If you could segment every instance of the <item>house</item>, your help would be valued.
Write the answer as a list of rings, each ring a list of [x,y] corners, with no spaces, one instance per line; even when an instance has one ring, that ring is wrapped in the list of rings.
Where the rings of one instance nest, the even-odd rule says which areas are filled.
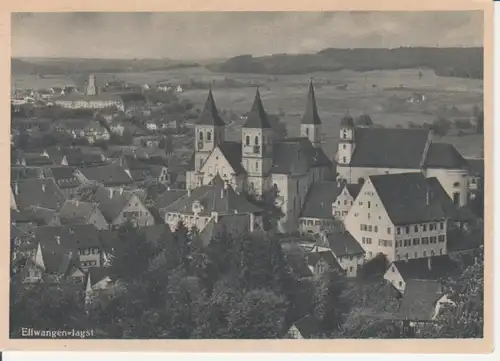
[[[122,136],[123,136],[125,129],[125,125],[123,121],[117,119],[113,119],[115,120],[112,120],[109,126],[110,132],[117,135]]]
[[[105,218],[102,214],[97,204],[82,202],[77,199],[75,200],[67,200],[64,204],[59,213],[59,217],[62,225],[73,225],[90,224],[95,226],[99,230],[110,228]]]
[[[10,184],[14,195],[16,205],[19,210],[23,210],[32,207],[39,207],[57,211],[59,211],[66,199],[63,193],[56,184],[54,180],[49,178],[50,179],[28,179]]]
[[[436,256],[433,257],[395,261],[390,264],[384,275],[384,279],[391,283],[401,294],[404,294],[407,283],[411,280],[417,280],[438,281],[459,271],[459,265],[448,256]]]
[[[361,189],[361,184],[346,184],[340,183],[344,186],[341,191],[338,195],[332,206],[332,212],[336,219],[342,220],[346,217]]]
[[[233,237],[237,237],[248,232],[252,232],[259,229],[259,224],[252,225],[251,223],[254,219],[252,214],[244,213],[242,214],[228,214],[217,217],[212,217],[198,234],[197,237],[197,243],[200,248],[206,247],[213,241],[223,236]]]
[[[21,275],[24,283],[53,282],[58,282],[63,279],[71,279],[79,282],[83,281],[85,275],[82,268],[77,254],[60,243],[59,238],[52,241],[37,242],[36,251],[30,256],[24,257],[24,260]]]
[[[309,268],[311,272],[314,276],[319,276],[326,272],[330,270],[336,270],[343,271],[342,269],[336,260],[332,252],[328,250],[321,251],[317,250],[314,250],[305,254],[305,259]]]
[[[466,204],[468,199],[468,180],[469,168],[467,163],[457,150],[450,144],[432,142],[432,131],[425,129],[376,128],[356,127],[351,116],[346,116],[341,120],[340,131],[340,139],[336,156],[338,177],[349,183],[360,183],[367,177],[373,175],[405,173],[413,172],[420,173],[429,178],[437,178],[448,195],[459,206]]]
[[[111,274],[110,276],[109,268],[105,267],[90,267],[87,271],[85,283],[85,302],[90,303],[95,296],[99,294],[100,291],[107,290],[109,289],[112,283]]]
[[[133,180],[131,176],[127,170],[122,167],[114,165],[107,165],[103,166],[100,166],[88,168],[83,168],[79,169],[79,173],[77,175],[83,183],[87,183],[92,182],[100,184],[106,187],[115,187],[119,188],[133,185]]]
[[[281,232],[294,231],[298,229],[300,214],[308,190],[312,183],[328,179],[331,175],[332,163],[321,148],[321,122],[317,110],[313,86],[310,84],[305,110],[302,120],[300,137],[282,138],[272,126],[261,99],[259,90],[257,89],[251,110],[241,130],[241,143],[225,141],[225,121],[220,117],[210,88],[205,105],[195,126],[195,150],[186,173],[186,188],[191,189],[209,184],[218,173],[237,192],[245,191],[259,198],[269,194],[274,195],[276,205],[280,208],[283,215],[278,224]]]
[[[72,167],[53,167],[49,169],[50,171],[51,178],[53,178],[59,188],[67,199],[74,197],[76,194],[80,185],[82,184],[76,175],[76,169]]]
[[[149,120],[145,122],[145,126],[147,130],[152,131],[156,130],[158,129],[157,124],[154,120]]]
[[[129,221],[134,225],[140,227],[154,225],[154,218],[150,210],[144,205],[145,197],[144,191],[131,191],[120,188],[108,188],[100,186],[87,194],[83,195],[81,201],[99,204],[99,209],[109,225],[113,228],[119,227]]]
[[[393,318],[402,322],[402,323],[418,333],[421,325],[435,322],[443,307],[448,306],[455,306],[454,302],[450,300],[439,282],[431,280],[409,280],[403,294],[401,303],[398,310]]]
[[[317,338],[321,333],[321,327],[320,322],[314,315],[308,314],[292,324],[290,328],[287,333],[286,338],[299,339],[306,339]]]
[[[103,166],[106,161],[106,157],[102,153],[94,152],[84,152],[77,150],[76,151],[66,152],[68,153],[62,157],[61,165],[66,166],[80,168],[94,167],[99,166]]]
[[[110,135],[107,129],[98,122],[94,120],[92,120],[85,126],[83,130],[85,134],[85,138],[86,138],[89,144],[92,144],[99,141],[107,141],[110,139]]]
[[[484,188],[484,159],[480,158],[467,158],[466,160],[470,167],[469,189],[471,193],[471,198],[475,198],[476,193]]]
[[[236,193],[232,187],[219,176],[216,176],[210,184],[199,187],[189,191],[169,205],[164,208],[158,208],[160,212],[164,217],[165,223],[169,225],[173,232],[181,220],[187,228],[195,227],[201,232],[209,223],[212,219],[217,224],[220,217],[239,214],[245,214],[250,217],[249,226],[252,232],[256,224],[260,224],[260,216],[263,211],[251,203],[242,195]],[[171,198],[175,197],[180,193],[176,192]],[[166,194],[163,198],[167,198]]]
[[[341,229],[341,230],[330,232],[325,232],[324,236],[327,244],[336,260],[343,270],[347,277],[356,277],[360,266],[364,264],[365,258],[365,252],[363,248],[348,231]]]
[[[439,182],[436,178],[425,178],[422,173],[397,173],[384,175],[375,175],[367,177],[354,203],[344,221],[346,230],[361,244],[366,253],[366,258],[370,259],[379,253],[385,254],[390,261],[417,258],[422,258],[446,254],[446,236],[449,223],[457,214],[457,207],[448,196]]]
[[[137,134],[133,136],[132,144],[136,146],[139,146],[151,148],[159,148],[160,144],[165,141],[165,137],[162,135],[137,135]]]
[[[324,230],[331,229],[335,224],[335,219],[332,207],[341,190],[337,182],[329,181],[312,183],[307,193],[303,208],[300,215],[300,225],[299,229],[302,234],[319,234]]]
[[[10,174],[11,178],[11,182],[15,182],[22,181],[28,179],[41,179],[46,178],[44,172],[46,168],[33,167],[19,166],[15,165],[11,165],[11,169]]]
[[[52,225],[50,226],[60,225],[60,220],[56,211],[51,209],[48,209],[40,207],[30,207],[20,211],[12,210],[10,213],[10,219],[11,225],[14,225],[18,229],[25,232],[28,232],[37,227],[41,226]]]
[[[82,225],[71,225],[39,227],[34,232],[36,240],[41,247],[44,263],[54,254],[71,254],[78,258],[79,267],[84,270],[93,266],[100,266],[103,262],[103,254],[102,247],[99,236],[99,232],[95,226],[90,224]]]

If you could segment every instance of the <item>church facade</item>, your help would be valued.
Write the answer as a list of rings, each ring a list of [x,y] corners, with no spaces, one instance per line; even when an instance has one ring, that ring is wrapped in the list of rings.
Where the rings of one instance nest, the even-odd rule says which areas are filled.
[[[191,163],[191,170],[186,173],[187,189],[193,189],[208,184],[218,175],[237,192],[246,192],[260,198],[268,192],[274,192],[276,205],[281,209],[283,216],[279,224],[282,232],[297,230],[299,215],[308,191],[312,183],[332,178],[332,163],[321,148],[321,122],[317,109],[313,85],[310,83],[306,107],[302,120],[300,137],[283,138],[278,135],[264,108],[258,88],[251,109],[241,131],[241,141],[229,141],[225,139],[225,123],[218,113],[211,89],[195,130],[195,148]]]

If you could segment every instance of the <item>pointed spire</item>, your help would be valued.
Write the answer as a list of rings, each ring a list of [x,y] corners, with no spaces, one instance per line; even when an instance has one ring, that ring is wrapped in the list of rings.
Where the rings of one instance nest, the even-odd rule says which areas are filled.
[[[311,78],[309,85],[309,89],[306,107],[302,120],[302,124],[310,124],[319,125],[321,124],[321,120],[318,113],[317,108],[314,89],[313,83]]]
[[[249,113],[246,121],[243,127],[248,128],[254,128],[258,129],[271,128],[271,126],[268,120],[267,115],[264,109],[260,95],[259,87],[257,87],[256,93],[252,107]]]
[[[225,122],[222,119],[219,114],[213,97],[211,85],[209,85],[209,91],[207,99],[205,103],[204,108],[197,123],[201,125],[209,125],[224,126]]]

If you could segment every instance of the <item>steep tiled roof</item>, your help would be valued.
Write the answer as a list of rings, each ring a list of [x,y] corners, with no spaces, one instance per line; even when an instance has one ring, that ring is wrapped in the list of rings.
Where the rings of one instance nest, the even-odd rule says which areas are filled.
[[[159,196],[156,200],[156,206],[158,209],[162,209],[170,205],[179,199],[187,194],[187,191],[182,189],[178,190],[177,189],[173,190],[167,190],[160,195]]]
[[[355,149],[351,160],[350,165],[354,167],[373,167],[390,168],[419,169],[421,166],[430,131],[419,129],[360,128],[356,128],[355,133]]]
[[[248,114],[246,122],[243,126],[244,128],[265,129],[271,129],[271,126],[267,118],[267,115],[264,109],[260,95],[259,89],[257,89],[253,104],[251,109]]]
[[[482,158],[477,158],[479,159],[473,158],[467,158],[466,160],[473,174],[481,176],[484,176],[484,159]]]
[[[346,187],[350,195],[355,199],[359,193],[361,189],[362,185],[360,184],[346,184]]]
[[[396,225],[445,220],[447,218],[452,218],[456,216],[457,209],[437,179],[433,178],[426,179],[423,174],[419,173],[408,173],[377,175],[369,177],[382,202],[383,206],[387,212],[392,222]]]
[[[128,185],[132,184],[133,180],[122,167],[113,165],[103,166],[88,168],[83,168],[79,170],[87,179],[101,183],[105,186]]]
[[[213,211],[222,214],[249,213],[254,213],[261,212],[261,210],[248,201],[244,196],[236,193],[230,185],[225,186],[223,180],[217,175],[210,185],[206,185],[193,189],[190,194],[185,195],[164,209],[164,212],[168,212],[188,214],[193,214],[192,207],[194,202],[198,201],[203,208],[199,213],[203,215],[210,215]]]
[[[321,124],[321,120],[318,113],[315,96],[314,89],[312,82],[310,82],[309,89],[306,106],[305,112],[302,119],[302,124],[310,124],[319,125]]]
[[[355,238],[347,231],[340,231],[338,232],[334,232],[327,235],[328,242],[331,249],[335,256],[339,257],[356,255],[363,254],[364,250]]]
[[[97,206],[93,203],[83,202],[76,200],[67,200],[61,209],[59,216],[62,224],[67,225],[86,224],[88,219],[92,215],[95,210]]]
[[[307,172],[310,167],[330,167],[332,164],[322,149],[314,147],[308,138],[304,137],[297,137],[295,138],[288,138],[281,140],[275,142],[273,146],[273,167],[271,172],[284,174],[303,173]]]
[[[110,222],[114,221],[117,216],[118,216],[125,206],[130,200],[133,195],[138,195],[139,200],[143,201],[143,196],[133,191],[123,190],[122,192],[114,190],[113,193],[111,188],[99,188],[97,194],[95,198],[99,205],[99,209],[107,221]]]
[[[337,197],[341,193],[341,188],[339,188],[337,182],[326,181],[322,182],[318,182],[312,183],[308,191],[300,217],[313,218],[333,219],[332,209],[332,205]]]
[[[50,173],[58,185],[61,189],[78,187],[81,183],[79,179],[75,176],[76,169],[71,167],[50,167]]]
[[[88,269],[88,276],[90,279],[91,286],[95,286],[94,285],[110,276],[110,268],[108,267],[92,267]]]
[[[317,336],[319,335],[321,331],[320,322],[315,316],[311,315],[307,315],[294,323],[294,325],[300,333],[305,339]]]
[[[65,156],[68,166],[75,167],[84,167],[101,165],[105,164],[100,153],[85,153],[78,151],[70,152]]]
[[[406,260],[396,261],[389,267],[390,270],[393,264],[398,270],[405,282],[408,280],[437,280],[459,271],[459,265],[448,256],[436,256],[428,258],[419,258]],[[431,266],[429,269],[429,261]]]
[[[42,248],[45,245],[60,246],[68,250],[76,250],[80,248],[95,247],[100,247],[99,238],[99,232],[95,225],[84,225],[49,226],[40,227],[35,230],[35,238],[42,244]],[[59,244],[57,238],[57,237],[59,237]]]
[[[246,172],[242,164],[242,146],[240,142],[226,141],[219,145],[221,151],[236,173],[238,175]]]
[[[394,318],[415,321],[431,321],[434,314],[436,303],[443,294],[441,290],[441,286],[439,282],[426,280],[411,280],[406,283],[405,291],[399,308]]]
[[[458,169],[465,169],[468,165],[465,160],[452,144],[442,143],[431,143],[428,150],[424,166],[430,168]]]
[[[199,118],[197,124],[202,125],[207,125],[224,126],[225,122],[222,119],[219,114],[213,97],[212,91],[213,90],[209,89],[209,93],[203,109]]]
[[[334,267],[339,267],[338,262],[336,261],[334,256],[331,251],[311,251],[313,252],[306,253],[305,256],[306,261],[309,266],[313,266],[313,267],[317,264],[320,259],[324,260],[329,266]]]
[[[62,206],[65,200],[65,196],[53,180],[54,179],[28,179],[18,182],[13,183],[12,186],[17,206],[20,209],[26,208],[32,206],[42,207],[54,210],[59,210]]]
[[[11,222],[18,223],[33,222],[41,226],[50,224],[49,223],[53,220],[56,215],[56,211],[51,209],[44,208],[38,207],[31,207],[20,211],[11,211]]]
[[[219,217],[218,222],[217,223],[213,217],[198,234],[203,246],[207,246],[213,240],[225,234],[230,237],[233,237],[249,231],[251,218],[249,214],[230,214]]]

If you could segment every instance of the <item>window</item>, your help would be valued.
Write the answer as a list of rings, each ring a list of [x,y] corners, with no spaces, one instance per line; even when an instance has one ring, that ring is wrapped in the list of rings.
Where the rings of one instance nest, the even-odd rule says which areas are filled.
[[[398,235],[401,234],[401,230],[400,227],[397,227],[396,230]]]
[[[372,207],[371,206],[371,202],[369,200],[367,203],[368,208]]]
[[[249,146],[250,144],[250,137],[247,135],[245,139],[245,145]]]
[[[416,224],[414,227],[414,232],[418,232],[418,227]]]
[[[444,222],[441,222],[440,225],[440,229],[443,230],[444,228]]]
[[[405,259],[408,260],[408,253],[405,253]]]
[[[348,201],[346,200],[344,200],[344,205],[347,205],[348,203]]]
[[[423,257],[426,257],[426,252],[424,249],[423,253]]]
[[[428,225],[424,224],[422,225],[422,229],[424,232],[427,231],[427,226]]]
[[[397,259],[398,261],[402,258],[401,257],[400,255],[397,255]]]
[[[415,252],[414,257],[414,258],[418,258],[418,252]]]
[[[431,236],[430,239],[430,243],[433,244],[437,243],[437,237],[435,236]]]
[[[203,132],[200,132],[199,135],[199,140],[202,141],[203,141],[204,137],[203,136]]]
[[[343,157],[343,163],[347,163],[347,161],[346,157]]]
[[[378,232],[378,226],[375,225],[374,228],[374,232]]]
[[[387,233],[390,234],[391,234],[391,229],[389,226],[387,229]]]
[[[408,226],[406,226],[405,229],[406,234],[409,234],[410,230],[410,227]]]
[[[413,238],[413,245],[419,245],[420,243],[420,239],[418,238]]]
[[[211,140],[211,132],[209,132],[211,131],[207,132],[207,137],[206,137],[208,142],[212,141]]]
[[[318,220],[316,220],[315,223],[316,226],[318,226],[322,223]]]
[[[340,216],[341,215],[340,211],[336,211],[335,214],[336,216]]]
[[[399,286],[402,287],[402,281],[399,281]]]
[[[443,249],[440,249],[440,255],[443,255]]]
[[[372,232],[372,225],[369,225],[368,227],[368,231],[371,232]]]
[[[255,136],[254,140],[254,144],[256,145],[259,145],[259,140],[258,136]]]
[[[445,235],[439,235],[438,237],[438,241],[441,243],[445,242]]]
[[[422,237],[422,244],[424,245],[429,244],[429,237]]]
[[[257,170],[259,170],[259,164],[258,160],[255,164],[256,171]]]
[[[346,144],[342,144],[342,148],[345,149],[346,149]]]
[[[309,128],[306,128],[305,130],[306,132],[307,137],[309,134]]]
[[[434,250],[431,250],[431,256],[434,256],[435,254]]]
[[[347,133],[345,130],[343,133],[343,139],[346,139],[347,137]]]
[[[460,192],[454,192],[453,195],[453,201],[457,206],[460,202]]]
[[[433,231],[434,229],[434,225],[435,224],[431,223],[429,225],[429,231]]]
[[[313,221],[312,220],[308,220],[307,223],[308,225],[312,226],[313,225]]]
[[[351,262],[353,260],[353,256],[351,256],[349,258]]]

